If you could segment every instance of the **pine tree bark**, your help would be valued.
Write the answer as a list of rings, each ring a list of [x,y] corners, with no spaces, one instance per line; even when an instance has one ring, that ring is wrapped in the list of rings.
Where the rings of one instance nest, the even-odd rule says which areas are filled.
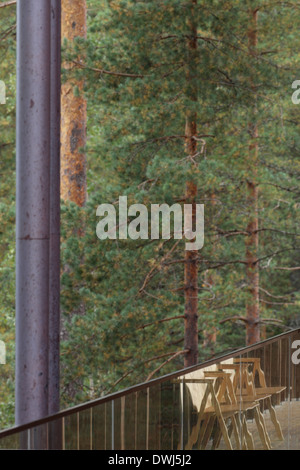
[[[188,367],[196,364],[198,360],[198,260],[198,251],[191,251],[185,250],[185,257],[184,283],[185,297],[185,319],[184,348],[188,351],[184,357],[184,366]],[[197,67],[196,63],[197,45],[197,25],[195,19],[195,10],[197,6],[197,0],[191,0],[191,6],[190,15],[188,19],[189,37],[187,47],[188,51],[187,78],[187,97],[192,104],[197,103],[198,98],[197,81]],[[185,125],[186,146],[185,150],[189,157],[193,157],[197,151],[197,142],[195,138],[197,134],[197,113],[195,109],[188,109],[186,112],[186,127]],[[186,184],[185,204],[192,204],[192,208],[193,228],[195,226],[197,188],[197,183],[191,179]],[[194,166],[194,160],[191,158],[191,165]]]
[[[253,122],[249,123],[250,144],[249,145],[249,172],[247,184],[247,203],[250,215],[249,222],[247,226],[246,247],[246,276],[248,288],[248,297],[246,307],[246,344],[250,345],[260,341],[260,332],[259,319],[260,315],[259,308],[259,269],[257,261],[258,257],[259,238],[258,231],[258,195],[257,178],[258,156],[258,127],[255,119],[256,107],[255,86],[252,81],[251,85],[253,96],[253,105],[252,114],[254,118]],[[250,27],[248,33],[248,45],[250,54],[255,57],[257,53],[258,36],[257,33],[257,21],[258,11],[255,9],[250,11]]]
[[[71,80],[62,85],[61,108],[62,112],[61,121],[61,198],[66,201],[72,201],[82,208],[86,201],[86,157],[83,151],[86,143],[86,103],[83,93],[83,81],[74,84]],[[66,40],[72,42],[77,37],[86,38],[86,0],[62,0],[62,40]],[[74,85],[76,85],[79,91],[78,96],[74,94]],[[63,66],[67,69],[71,64],[66,64]]]

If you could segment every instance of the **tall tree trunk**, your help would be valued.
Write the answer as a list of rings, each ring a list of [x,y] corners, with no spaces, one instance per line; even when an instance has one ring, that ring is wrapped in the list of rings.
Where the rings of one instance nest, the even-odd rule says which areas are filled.
[[[83,96],[83,82],[75,83],[79,91],[79,96],[75,96],[74,91],[74,83],[68,81],[62,85],[61,107],[62,111],[61,134],[61,195],[62,199],[72,201],[82,208],[86,201],[86,157],[82,150],[86,143],[86,102]],[[71,42],[77,37],[86,38],[86,0],[62,0],[62,40],[66,39]],[[65,69],[70,65],[66,64]]]
[[[86,156],[83,150],[86,143],[86,128],[87,108],[86,101],[83,95],[83,90],[84,82],[70,79],[62,84],[61,97],[61,169],[60,174],[61,178],[61,198],[65,201],[70,201],[81,207],[85,206],[86,198]],[[85,38],[87,33],[86,24],[86,0],[62,0],[61,33],[62,41],[67,40],[69,44],[76,38]],[[66,392],[69,400],[74,400],[78,391],[78,388],[82,387],[82,381],[80,377],[69,381],[66,387]],[[70,313],[70,319],[75,315],[85,315],[85,306],[83,301],[79,306]],[[83,236],[85,227],[83,216],[78,222],[77,229],[77,237]],[[68,334],[64,324],[62,324],[62,337],[67,338]],[[73,64],[65,63],[64,66],[65,69],[71,68]],[[69,266],[65,265],[62,269],[69,272]],[[79,93],[74,93],[76,87]],[[82,57],[76,59],[80,61]]]
[[[184,366],[188,367],[196,364],[198,359],[198,265],[197,261],[198,257],[198,251],[185,251],[185,268],[184,273],[185,295],[185,332],[184,336],[185,340],[184,349],[188,350],[184,357]],[[197,25],[195,19],[197,4],[197,0],[190,0],[191,4],[190,15],[188,19],[189,37],[187,46],[188,50],[187,79],[187,97],[191,102],[196,104],[198,99],[197,82],[197,67],[196,63],[197,49]],[[186,144],[186,151],[190,158],[196,154],[197,148],[197,142],[195,138],[197,134],[197,113],[195,109],[188,109],[186,112],[186,124],[185,128]],[[195,227],[197,184],[191,179],[186,184],[185,203],[193,205],[193,227]],[[194,165],[193,158],[190,165]]]
[[[250,345],[260,341],[259,312],[259,270],[257,261],[258,257],[259,236],[258,233],[258,196],[257,177],[258,155],[258,127],[255,119],[256,109],[255,86],[252,81],[251,85],[253,96],[253,105],[252,109],[253,121],[249,125],[250,142],[249,147],[249,160],[247,188],[247,201],[250,217],[247,227],[248,234],[246,238],[246,274],[248,289],[248,298],[246,308],[246,344]],[[250,54],[255,57],[257,53],[257,45],[258,41],[257,30],[257,22],[258,10],[250,10],[250,27],[248,33],[248,45]]]

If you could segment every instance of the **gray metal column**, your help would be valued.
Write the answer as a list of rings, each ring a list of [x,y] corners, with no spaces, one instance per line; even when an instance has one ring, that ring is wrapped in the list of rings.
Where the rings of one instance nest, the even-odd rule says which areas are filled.
[[[60,396],[59,387],[60,370],[59,365],[60,337],[60,129],[61,75],[61,0],[51,0],[51,86],[50,90],[51,100],[51,113],[50,117],[51,127],[51,153],[50,176],[50,267],[49,330],[49,414],[53,414],[59,411]]]
[[[46,416],[48,412],[48,351],[49,329],[49,265],[50,209],[50,26],[51,12],[49,0],[22,0],[17,2],[17,162],[17,176],[16,251],[16,414],[15,418],[18,425]]]

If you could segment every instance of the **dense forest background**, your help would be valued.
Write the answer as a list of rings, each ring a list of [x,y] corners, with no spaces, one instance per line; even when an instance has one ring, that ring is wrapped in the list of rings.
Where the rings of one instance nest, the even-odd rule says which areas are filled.
[[[62,135],[78,149],[69,160],[66,145],[62,139],[62,159],[67,159],[72,178],[62,180],[61,224],[61,407],[66,407],[183,367],[185,350],[184,325],[188,291],[185,281],[185,266],[192,263],[197,269],[196,293],[198,320],[198,362],[245,345],[251,317],[258,338],[264,339],[299,325],[300,281],[299,219],[300,163],[299,107],[292,102],[292,83],[300,78],[299,57],[300,2],[193,0],[88,0],[79,2],[86,27],[85,32],[70,40],[67,34],[62,43],[63,64],[62,68],[63,92],[71,93],[84,112],[79,116],[67,100],[62,106]],[[14,2],[1,2],[0,7],[0,79],[6,84],[6,104],[0,106],[0,338],[7,346],[7,364],[0,366],[0,428],[12,425],[14,417],[15,153],[16,31],[16,10]],[[109,240],[99,240],[96,235],[98,205],[104,203],[118,204],[119,195],[126,195],[129,204],[182,204],[190,199],[189,188],[197,188],[193,202],[205,206],[205,245],[187,261],[184,240]],[[70,181],[76,182],[79,198],[71,197]],[[68,21],[65,15],[63,31],[68,31]]]

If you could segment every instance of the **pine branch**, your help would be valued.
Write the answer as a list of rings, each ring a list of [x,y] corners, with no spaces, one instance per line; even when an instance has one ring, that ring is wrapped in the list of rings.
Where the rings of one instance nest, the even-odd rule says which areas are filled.
[[[0,39],[2,41],[6,39],[9,35],[10,33],[16,29],[16,24],[13,25],[6,30],[3,34]]]
[[[166,353],[161,355],[155,356],[142,362],[140,365],[142,365],[171,355],[173,356],[166,361],[154,371],[150,374],[146,381],[150,380],[151,376],[152,376],[161,368],[166,364],[176,357],[181,354],[185,354],[189,350],[184,350],[182,351],[177,351],[174,355],[173,351],[172,353]],[[107,393],[109,393],[123,380],[129,375],[135,371],[136,371],[136,368],[135,368],[128,371],[114,383]]]
[[[142,286],[139,290],[139,293],[142,293],[146,286],[153,276],[156,269],[158,269],[176,248],[178,244],[179,244],[181,240],[179,239],[172,247],[169,251],[162,259],[159,263],[152,267],[148,274],[147,274],[145,278]]]
[[[108,394],[123,380],[135,370],[136,369],[132,369],[128,371],[116,381],[108,391]]]
[[[299,234],[282,230],[271,228],[266,227],[255,230],[254,229],[251,233],[245,230],[240,230],[234,229],[236,230],[230,230],[226,231],[216,227],[216,231],[217,235],[219,235],[225,237],[225,238],[238,235],[242,235],[249,236],[249,235],[258,233],[263,232],[272,232],[284,235],[285,236],[292,236],[299,237]]]
[[[202,271],[210,269],[216,269],[227,265],[236,264],[246,264],[248,263],[244,260],[237,260],[231,261],[227,260],[223,261],[213,261],[205,260],[199,256],[197,259],[198,261],[202,261],[203,264],[216,262],[219,263],[214,266],[205,267]],[[182,258],[183,259],[177,259],[164,263],[164,266],[166,266],[174,264],[186,263],[187,261],[186,260]]]
[[[205,266],[202,270],[201,268],[200,271],[204,271],[212,269],[218,269],[219,267],[223,267],[228,265],[241,264],[247,265],[249,263],[245,260],[240,259],[231,261],[229,260],[211,260],[203,259],[200,255],[197,259],[202,262],[202,265]],[[286,249],[279,250],[256,259],[252,264],[255,265],[262,261],[273,257],[277,255],[291,251],[297,251],[299,248],[288,248]],[[183,258],[177,259],[165,262],[163,260],[162,262],[164,266],[167,266],[175,264],[185,263],[187,261]],[[300,269],[300,267],[287,268],[279,267],[274,267],[271,269],[280,269],[284,270],[295,271]],[[211,263],[213,265],[208,265]]]
[[[73,60],[72,62],[81,68],[82,68],[93,71],[97,73],[104,74],[121,77],[138,78],[144,78],[145,76],[146,75],[139,74],[135,74],[119,72],[108,71],[103,69],[100,69],[88,66],[80,62]]]
[[[181,36],[174,34],[168,34],[164,36],[161,33],[158,38],[158,40],[164,40],[172,38],[171,39],[177,38],[175,39],[182,38],[185,36]]]
[[[143,329],[149,326],[150,326],[161,323],[169,321],[176,319],[186,318],[185,317],[185,315],[177,315],[179,316],[175,316],[158,320],[157,320],[153,322],[142,325],[137,328],[137,330]]]
[[[261,319],[255,322],[257,324],[275,324],[278,326],[282,326],[283,328],[290,329],[292,329],[285,325],[284,324],[283,322],[284,321],[273,318],[263,318],[265,319]],[[235,322],[236,321],[242,321],[246,323],[248,323],[248,319],[244,317],[236,316],[232,316],[234,317],[229,317],[219,322],[221,324],[225,323],[229,321]]]
[[[155,138],[144,141],[138,142],[133,143],[132,145],[141,145],[163,141],[167,141],[177,139],[186,139],[187,137],[186,135],[168,135],[170,136],[165,136],[155,137]],[[215,137],[214,135],[210,134],[205,134],[201,135],[198,135],[189,137],[191,139],[197,141],[201,140],[202,138]]]
[[[274,267],[274,269],[280,270],[295,271],[300,270],[300,266],[296,266],[298,267]]]
[[[237,316],[232,316],[234,317],[229,317],[220,321],[219,323],[221,324],[225,323],[229,321],[242,321],[246,323],[248,323],[248,321],[245,317]]]
[[[17,0],[10,0],[12,1],[3,2],[5,3],[0,3],[0,8],[3,8],[17,3]]]
[[[260,299],[260,302],[270,305],[295,305],[295,303],[293,302],[275,302],[267,301],[263,299]]]
[[[190,351],[187,349],[185,350],[179,351],[174,354],[167,360],[158,367],[151,373],[149,375],[146,380],[147,383],[155,374],[157,372],[163,367],[174,359],[180,355],[184,354]]]
[[[286,296],[276,296],[272,294],[265,289],[261,287],[259,287],[259,291],[260,290],[269,296],[276,299],[283,299],[291,296],[293,293],[285,295]]]
[[[260,324],[273,324],[278,327],[280,327],[288,331],[291,331],[293,328],[289,326],[284,324],[283,321],[277,319],[271,318],[267,318],[259,321]]]
[[[292,251],[298,251],[299,248],[295,247],[296,248],[289,248],[276,251],[274,253],[270,254],[267,255],[256,260],[253,264],[255,264],[265,259],[271,258],[279,254],[280,254]],[[275,267],[271,269],[276,269],[276,267]]]
[[[263,319],[262,319],[258,322],[263,323],[270,323],[270,322],[274,323],[278,323],[282,324],[283,322],[283,321],[278,319],[272,318],[265,318]]]
[[[297,195],[299,195],[300,193],[298,190],[297,192],[298,186],[296,186],[292,188],[285,187],[278,184],[272,183],[260,183],[261,187],[263,185],[267,186],[271,186],[279,189],[285,191],[293,193]]]
[[[148,327],[149,326],[156,325],[160,323],[162,323],[173,320],[178,320],[181,318],[185,318],[185,315],[175,315],[177,316],[166,318],[164,318],[160,320],[156,320],[156,321],[150,323],[146,323],[143,325],[137,327],[137,330],[143,330],[143,329]],[[128,336],[127,332],[126,334],[121,336],[121,341]],[[144,291],[146,294],[148,293],[144,290]]]
[[[183,337],[178,340],[167,343],[167,346],[175,346],[183,342],[184,342],[184,337]]]
[[[239,235],[243,235],[248,236],[249,234],[249,232],[244,230],[234,230],[226,231],[221,229],[217,227],[216,226],[216,231],[218,235],[220,235],[224,237],[227,237]]]

